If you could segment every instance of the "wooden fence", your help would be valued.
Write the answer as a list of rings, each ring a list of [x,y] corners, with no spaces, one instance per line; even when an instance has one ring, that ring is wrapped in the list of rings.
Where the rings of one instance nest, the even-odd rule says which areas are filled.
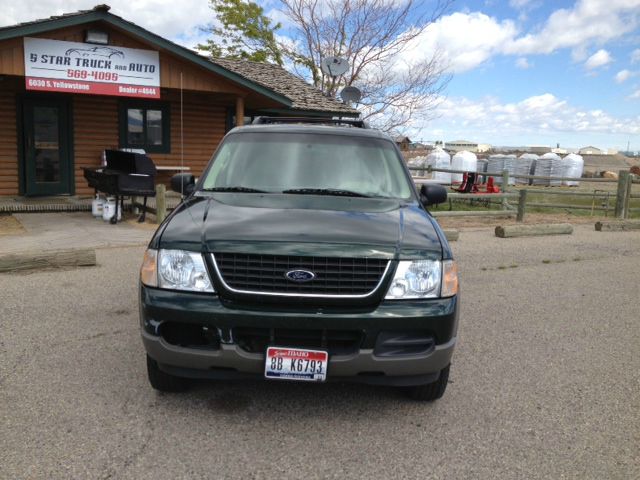
[[[465,216],[516,216],[517,221],[523,221],[528,207],[590,210],[592,214],[596,211],[604,211],[606,215],[613,210],[615,218],[626,219],[632,213],[640,212],[640,208],[631,208],[631,199],[640,199],[640,193],[633,193],[633,185],[640,184],[640,180],[634,178],[629,171],[623,170],[618,173],[618,179],[604,178],[582,178],[551,176],[521,175],[512,175],[506,169],[499,174],[490,174],[486,172],[476,172],[481,176],[486,177],[493,176],[502,178],[501,188],[503,193],[494,194],[448,193],[449,211],[433,210],[432,214],[436,217]],[[541,180],[545,182],[556,181],[565,181],[600,184],[607,183],[618,183],[614,198],[613,192],[603,189],[596,189],[592,192],[558,190],[551,188],[527,188],[528,184],[522,184],[518,189],[508,183],[511,178],[517,178],[529,180]],[[587,197],[592,199],[591,205],[580,205],[573,203],[544,203],[528,201],[527,198],[533,195],[550,195],[562,197]],[[487,206],[495,204],[495,200],[500,200],[501,210],[452,210],[452,202],[459,199],[483,201]],[[464,174],[468,172],[461,170],[435,168],[431,166],[423,167],[409,167],[409,170],[428,173],[439,172]],[[412,178],[418,184],[429,182],[429,178],[420,176]],[[517,206],[513,205],[508,201],[517,199]]]

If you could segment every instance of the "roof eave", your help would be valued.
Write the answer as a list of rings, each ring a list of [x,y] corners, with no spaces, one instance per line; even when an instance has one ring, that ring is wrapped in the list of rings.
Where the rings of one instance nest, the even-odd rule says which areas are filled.
[[[349,112],[342,111],[320,110],[316,110],[302,109],[294,107],[287,109],[278,109],[274,108],[266,109],[260,109],[261,112],[269,113],[286,114],[293,114],[302,116],[317,117],[333,117],[337,116],[344,117],[357,117],[361,114],[357,111]]]
[[[12,27],[0,31],[0,41],[9,39],[37,34],[68,27],[75,26],[95,21],[103,21],[126,31],[158,46],[207,70],[280,103],[287,107],[292,107],[292,101],[288,98],[253,82],[220,66],[213,63],[189,50],[147,30],[110,13],[102,11],[89,11],[81,14],[45,20],[40,22]]]

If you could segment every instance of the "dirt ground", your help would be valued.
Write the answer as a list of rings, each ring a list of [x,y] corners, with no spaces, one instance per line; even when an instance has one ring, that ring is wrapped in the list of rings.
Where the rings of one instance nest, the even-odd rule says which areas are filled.
[[[0,215],[0,235],[13,235],[20,234],[25,232],[24,228],[16,218],[11,215]]]

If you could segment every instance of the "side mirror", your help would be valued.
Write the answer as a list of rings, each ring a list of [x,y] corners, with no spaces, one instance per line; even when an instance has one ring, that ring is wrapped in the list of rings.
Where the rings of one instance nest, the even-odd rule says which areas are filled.
[[[447,200],[447,190],[442,186],[438,184],[428,183],[426,184],[422,184],[420,190],[420,201],[425,207],[438,204],[443,203]]]
[[[195,187],[195,178],[193,174],[187,173],[179,173],[171,177],[170,183],[172,191],[179,193],[184,196],[188,196],[194,191]]]

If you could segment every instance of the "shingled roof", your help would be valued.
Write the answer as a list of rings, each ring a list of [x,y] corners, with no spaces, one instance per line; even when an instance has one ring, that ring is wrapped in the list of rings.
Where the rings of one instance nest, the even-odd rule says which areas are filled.
[[[244,60],[212,59],[211,61],[248,79],[289,98],[293,103],[291,108],[298,110],[332,112],[337,114],[358,115],[357,111],[334,99],[326,96],[320,91],[278,65]]]
[[[223,76],[232,81],[277,101],[287,109],[350,116],[357,116],[358,112],[334,99],[326,97],[318,90],[279,66],[270,64],[239,60],[217,59],[213,61],[189,49],[170,41],[131,22],[109,12],[110,6],[102,4],[90,10],[82,10],[0,28],[0,40],[31,35],[79,24],[95,21],[103,21],[124,29],[133,35],[137,35],[160,48],[167,50],[212,72]]]

